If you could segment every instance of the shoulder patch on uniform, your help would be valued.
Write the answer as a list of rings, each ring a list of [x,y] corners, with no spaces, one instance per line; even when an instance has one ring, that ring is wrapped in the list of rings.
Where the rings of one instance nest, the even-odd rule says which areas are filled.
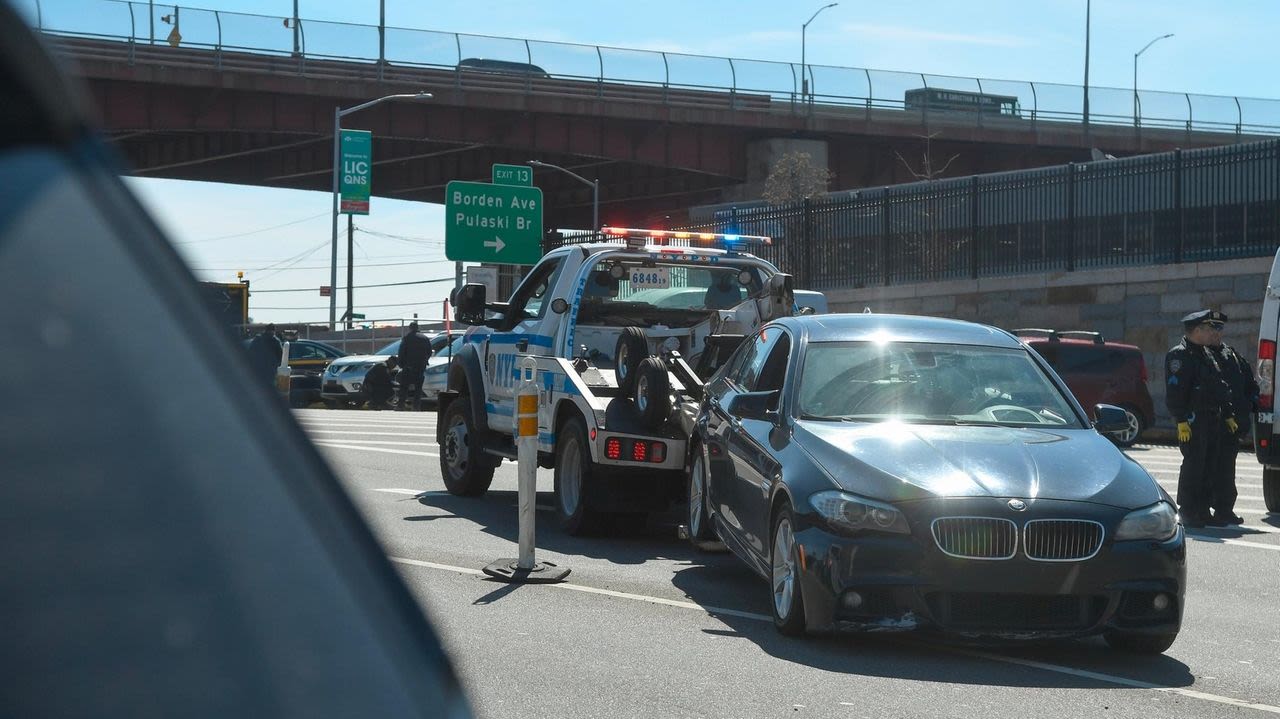
[[[1175,358],[1170,361],[1169,367],[1170,371],[1176,373],[1181,369],[1182,365],[1182,360]]]
[[[1170,376],[1168,380],[1168,384],[1171,385],[1177,385],[1178,383],[1178,377],[1176,376]]]

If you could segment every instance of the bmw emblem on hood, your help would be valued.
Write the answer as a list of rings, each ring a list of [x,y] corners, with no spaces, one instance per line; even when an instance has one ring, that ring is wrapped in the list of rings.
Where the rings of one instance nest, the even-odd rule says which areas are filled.
[[[1027,506],[1025,502],[1019,499],[1010,499],[1007,504],[1012,510],[1017,511],[1024,511]]]

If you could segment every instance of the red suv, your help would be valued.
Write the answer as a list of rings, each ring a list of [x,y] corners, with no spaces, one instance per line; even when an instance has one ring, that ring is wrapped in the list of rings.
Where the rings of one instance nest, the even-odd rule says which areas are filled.
[[[1043,329],[1018,329],[1013,333],[1044,358],[1062,378],[1081,405],[1091,412],[1094,405],[1101,403],[1119,406],[1127,412],[1129,429],[1109,436],[1120,446],[1129,447],[1136,443],[1142,431],[1155,423],[1153,402],[1147,387],[1148,372],[1141,351],[1137,346],[1107,341],[1098,332],[1076,331],[1058,331]]]

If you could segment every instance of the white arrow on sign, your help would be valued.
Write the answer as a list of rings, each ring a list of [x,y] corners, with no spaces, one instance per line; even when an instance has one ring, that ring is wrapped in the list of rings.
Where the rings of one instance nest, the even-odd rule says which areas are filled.
[[[500,237],[495,237],[495,241],[486,241],[483,243],[485,247],[490,247],[495,248],[495,252],[500,253],[505,246],[505,244]]]

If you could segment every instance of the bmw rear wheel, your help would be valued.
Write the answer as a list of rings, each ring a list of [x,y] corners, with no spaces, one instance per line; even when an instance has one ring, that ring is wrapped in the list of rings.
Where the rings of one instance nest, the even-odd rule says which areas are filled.
[[[798,548],[795,539],[791,507],[784,505],[778,512],[773,524],[771,561],[772,611],[775,627],[780,633],[790,636],[802,636],[805,632],[805,617],[799,573]]]
[[[708,509],[708,474],[701,446],[695,446],[693,460],[690,466],[688,489],[688,531],[690,540],[695,544],[715,538]]]

